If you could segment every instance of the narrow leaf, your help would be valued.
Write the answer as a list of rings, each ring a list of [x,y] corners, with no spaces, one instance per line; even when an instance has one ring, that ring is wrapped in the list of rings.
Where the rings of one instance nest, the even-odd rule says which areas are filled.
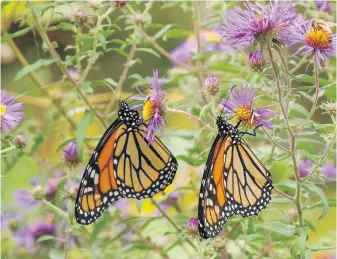
[[[295,230],[294,226],[285,224],[281,222],[269,222],[265,223],[257,225],[258,228],[261,228],[269,230],[273,232],[275,232],[284,236],[290,237],[294,235],[295,231]]]
[[[319,196],[321,200],[323,207],[322,213],[318,219],[323,219],[321,218],[325,217],[328,212],[329,204],[328,200],[324,192],[320,188],[316,186],[312,183],[311,182],[307,182],[301,185],[308,191],[311,192],[313,192]]]
[[[34,63],[27,66],[26,66],[19,71],[16,75],[14,79],[14,81],[16,81],[20,79],[28,73],[32,72],[44,66],[48,66],[56,61],[54,60],[56,59],[40,59]]]

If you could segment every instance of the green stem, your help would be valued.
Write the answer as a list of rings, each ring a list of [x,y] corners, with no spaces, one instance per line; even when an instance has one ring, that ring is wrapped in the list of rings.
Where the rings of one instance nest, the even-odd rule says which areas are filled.
[[[13,145],[14,146],[11,146],[2,150],[0,150],[0,154],[5,154],[3,153],[9,152],[16,149],[17,148]]]
[[[304,226],[303,218],[303,214],[301,202],[301,184],[298,182],[297,181],[296,187],[296,191],[295,202],[298,216],[299,226],[302,227]]]
[[[183,114],[194,120],[198,122],[203,126],[207,128],[212,131],[216,131],[215,129],[211,127],[211,126],[200,119],[198,117],[191,114],[189,112],[177,109],[175,109],[167,107],[166,110],[166,111],[171,112]]]
[[[135,41],[134,41],[131,47],[130,51],[128,55],[127,60],[121,75],[119,79],[118,84],[116,88],[115,95],[108,104],[103,114],[106,116],[108,113],[112,108],[114,104],[117,99],[117,96],[120,96],[122,87],[127,77],[128,72],[131,65],[131,62],[135,54],[137,46],[137,42]]]
[[[53,211],[58,215],[62,217],[63,218],[68,220],[69,218],[68,214],[53,204],[48,201],[44,199],[43,198],[42,202]]]
[[[313,104],[309,113],[306,119],[308,121],[311,119],[316,109],[318,101],[319,95],[319,78],[318,67],[316,59],[314,57],[314,63],[313,61],[314,66],[315,82],[315,92]],[[304,129],[304,125],[302,125],[299,130],[294,134],[297,135]]]
[[[95,63],[99,56],[97,53],[98,41],[99,36],[98,35],[101,29],[100,27],[103,21],[111,14],[114,9],[115,8],[111,7],[102,15],[98,16],[95,30],[94,37],[93,35],[94,40],[93,47],[91,55],[91,58],[90,58],[86,67],[84,70],[80,80],[81,83],[83,83],[88,75],[92,67]]]
[[[107,126],[104,121],[103,119],[98,113],[92,106],[83,92],[77,86],[77,82],[72,78],[67,69],[67,68],[62,61],[60,57],[55,50],[46,33],[43,29],[39,20],[39,16],[34,8],[32,3],[29,0],[27,3],[31,11],[36,25],[36,29],[44,42],[46,45],[50,54],[56,61],[56,63],[61,71],[65,74],[68,79],[75,87],[74,87],[81,98],[85,103],[87,106],[93,113],[98,119],[104,128],[108,127]]]
[[[329,153],[332,148],[333,147],[336,140],[336,130],[333,135],[333,137],[330,142],[322,156],[318,162],[312,170],[306,177],[302,179],[302,183],[303,182],[311,178],[320,166],[322,165]]]

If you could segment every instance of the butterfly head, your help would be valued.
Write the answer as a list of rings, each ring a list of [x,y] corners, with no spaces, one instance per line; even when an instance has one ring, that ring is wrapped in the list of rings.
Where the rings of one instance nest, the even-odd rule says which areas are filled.
[[[226,120],[220,116],[218,118],[217,116],[217,121],[216,121],[218,128],[220,134],[227,135],[235,135],[240,132],[231,124]]]
[[[119,106],[119,110],[118,115],[119,119],[129,126],[133,126],[138,127],[142,122],[142,120],[137,111],[130,109],[127,103],[123,101],[120,101]]]

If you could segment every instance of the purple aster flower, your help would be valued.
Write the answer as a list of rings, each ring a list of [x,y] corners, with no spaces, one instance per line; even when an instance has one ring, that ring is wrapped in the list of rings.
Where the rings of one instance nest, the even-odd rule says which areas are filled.
[[[160,208],[165,212],[167,212],[168,208],[169,208],[169,204],[165,202],[164,202],[160,204]],[[160,216],[162,215],[160,211],[158,210],[156,210],[154,214],[156,216]]]
[[[255,96],[255,90],[247,85],[245,87],[241,85],[240,87],[234,87],[232,91],[228,100],[224,99],[220,102],[223,109],[233,115],[236,120],[241,122],[245,127],[254,128],[259,126],[263,126],[269,129],[273,128],[272,122],[265,119],[274,116],[274,112],[270,110],[271,105],[262,106],[254,109],[254,102],[258,97]]]
[[[9,213],[1,212],[1,230],[4,231],[10,231],[14,233],[16,233],[24,219],[24,215],[19,213]]]
[[[263,55],[262,51],[258,50],[257,51],[251,52],[249,54],[249,59],[248,63],[251,68],[258,71],[263,69],[265,66],[265,62],[266,64],[264,57],[263,59]]]
[[[147,136],[146,138],[149,144],[154,141],[156,132],[160,132],[163,134],[161,127],[165,126],[166,124],[164,117],[165,109],[163,101],[167,93],[168,92],[162,90],[163,83],[159,79],[159,74],[157,69],[153,69],[153,80],[148,79],[149,89],[150,87],[150,94],[146,95],[139,91],[142,96],[137,96],[131,98],[144,101],[144,103],[136,108],[140,108],[143,107],[143,117],[144,121],[148,124],[147,132]]]
[[[205,87],[206,91],[212,95],[216,95],[216,94],[219,90],[219,82],[217,78],[213,75],[212,76],[208,76],[205,80],[204,89]]]
[[[121,216],[123,217],[127,217],[133,214],[132,213],[132,212],[130,204],[130,200],[128,199],[121,199],[117,201],[114,206],[115,207],[120,210]]]
[[[315,164],[309,159],[303,159],[298,167],[298,170],[301,177],[304,177],[308,175],[311,171]]]
[[[169,199],[174,201],[178,200],[179,196],[179,193],[175,192],[172,192],[169,197]]]
[[[324,164],[321,168],[321,173],[326,177],[329,179],[334,180],[336,179],[336,166],[335,166],[330,162],[328,160],[328,162]]]
[[[315,1],[316,9],[323,12],[327,13],[331,13],[332,11],[331,6],[329,1]]]
[[[194,234],[198,233],[198,218],[194,217],[192,217],[192,218],[188,220],[186,224],[186,228],[188,231],[189,232]]]
[[[179,63],[186,64],[191,62],[193,56],[197,54],[197,37],[194,35],[190,35],[186,40],[170,52],[171,57],[175,60],[174,64],[179,65]],[[202,31],[200,34],[200,41],[203,46],[201,47],[202,51],[230,51],[231,49],[229,46],[220,42],[221,38],[217,32],[209,31]]]
[[[233,9],[226,12],[225,19],[218,29],[224,43],[229,45],[237,49],[244,49],[254,44],[259,41],[269,43],[274,39],[285,44],[288,39],[284,37],[283,31],[287,29],[299,15],[295,11],[295,4],[291,2],[281,1],[273,2],[275,1],[270,1],[270,6],[264,6],[259,3],[253,4],[249,2],[245,3],[245,10],[237,6]]]
[[[315,59],[319,69],[322,69],[320,62],[326,60],[335,53],[336,45],[336,35],[332,34],[331,27],[327,24],[319,24],[313,25],[313,22],[309,21],[305,21],[296,24],[289,29],[289,38],[292,39],[288,42],[288,46],[296,44],[300,44],[302,45],[293,55],[300,53],[302,53],[302,55],[306,55],[310,54],[315,56]]]
[[[0,114],[0,122],[1,132],[7,132],[12,131],[15,127],[19,125],[20,122],[25,116],[23,112],[18,112],[24,108],[22,103],[14,103],[15,98],[13,95],[7,94],[6,96],[6,91],[2,89],[0,95],[1,93]]]
[[[77,144],[76,142],[70,142],[67,147],[63,150],[64,152],[64,158],[66,162],[73,164],[78,162]]]
[[[57,190],[58,185],[62,177],[63,173],[59,171],[54,171],[53,174],[53,176],[47,179],[46,186],[46,198],[48,199],[52,199],[54,196]]]
[[[44,235],[56,236],[57,234],[57,226],[54,224],[49,222],[43,221],[39,221],[31,225],[27,226],[25,229],[21,231],[17,238],[19,242],[19,245],[26,248],[30,253],[34,253],[35,252],[38,245],[35,241],[40,237]]]

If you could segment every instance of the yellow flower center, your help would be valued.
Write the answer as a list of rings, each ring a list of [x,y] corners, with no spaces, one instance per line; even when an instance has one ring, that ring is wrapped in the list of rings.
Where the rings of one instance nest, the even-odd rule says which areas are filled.
[[[147,100],[144,102],[143,113],[143,118],[145,121],[149,120],[153,118],[156,107],[157,106],[155,101],[151,100]]]
[[[5,114],[6,110],[6,105],[0,105],[0,115],[3,116]]]
[[[307,44],[314,48],[324,48],[329,47],[330,43],[329,38],[327,34],[324,30],[320,29],[311,29],[310,32],[309,30],[305,36],[305,40]]]
[[[241,123],[246,126],[251,128],[255,127],[257,121],[257,117],[256,117],[254,112],[253,111],[250,107],[244,105],[236,109],[235,110],[235,119],[239,121],[240,119],[241,121]]]

